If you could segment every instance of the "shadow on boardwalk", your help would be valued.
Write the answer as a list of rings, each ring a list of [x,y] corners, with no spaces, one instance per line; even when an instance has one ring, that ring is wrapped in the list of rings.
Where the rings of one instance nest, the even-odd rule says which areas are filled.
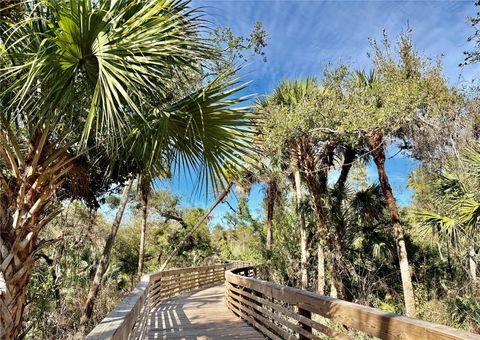
[[[157,306],[151,310],[149,322],[149,326],[148,339],[182,339],[186,340],[215,339],[266,339],[263,336],[250,326],[232,313],[227,307],[224,300],[225,291],[223,284],[204,289],[198,290],[182,294],[170,299],[164,300]]]

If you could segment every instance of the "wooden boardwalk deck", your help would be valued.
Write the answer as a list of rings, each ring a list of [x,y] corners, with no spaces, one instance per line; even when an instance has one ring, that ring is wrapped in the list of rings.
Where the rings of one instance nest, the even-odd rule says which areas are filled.
[[[225,286],[222,284],[208,288],[181,294],[173,298],[164,300],[150,312],[149,327],[147,339],[178,339],[193,340],[216,339],[264,339],[266,338],[234,314],[228,309],[225,303]]]

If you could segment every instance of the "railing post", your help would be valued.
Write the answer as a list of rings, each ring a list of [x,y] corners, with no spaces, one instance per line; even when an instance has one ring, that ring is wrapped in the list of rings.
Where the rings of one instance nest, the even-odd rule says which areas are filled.
[[[305,317],[309,319],[311,319],[311,312],[302,308],[298,307],[298,314]],[[309,333],[313,332],[312,331],[312,327],[301,322],[299,322],[300,327]],[[309,340],[309,338],[301,334],[299,334],[299,339],[302,340]]]

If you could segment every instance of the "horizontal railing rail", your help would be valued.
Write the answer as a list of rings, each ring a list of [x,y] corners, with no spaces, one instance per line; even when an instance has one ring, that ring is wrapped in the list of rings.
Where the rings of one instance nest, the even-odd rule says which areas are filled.
[[[148,325],[148,319],[151,309],[156,307],[162,300],[179,294],[185,292],[224,282],[225,276],[225,271],[237,267],[245,266],[246,262],[234,262],[215,265],[167,270],[143,276],[140,282],[132,292],[113,310],[87,335],[86,339],[90,340],[109,339],[115,340],[136,339],[144,339]]]
[[[229,308],[235,313],[270,339],[324,339],[325,337],[337,339],[351,339],[359,333],[370,336],[383,339],[439,339],[480,339],[479,335],[413,318],[405,317],[361,305],[266,281],[256,278],[256,267],[244,267],[226,271],[226,301]]]

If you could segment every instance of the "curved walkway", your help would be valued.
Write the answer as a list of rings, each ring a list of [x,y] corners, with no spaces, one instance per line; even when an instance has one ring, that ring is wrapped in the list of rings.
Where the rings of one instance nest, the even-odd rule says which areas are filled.
[[[149,328],[147,339],[178,339],[193,340],[216,339],[264,339],[266,338],[234,314],[227,307],[224,300],[225,294],[225,286],[222,284],[208,288],[184,293],[172,298],[164,300],[157,306],[150,311]]]

